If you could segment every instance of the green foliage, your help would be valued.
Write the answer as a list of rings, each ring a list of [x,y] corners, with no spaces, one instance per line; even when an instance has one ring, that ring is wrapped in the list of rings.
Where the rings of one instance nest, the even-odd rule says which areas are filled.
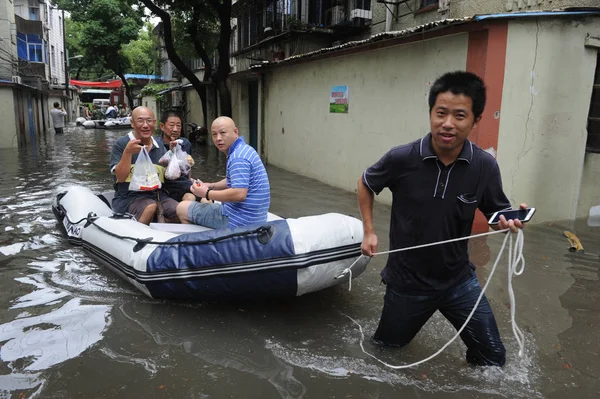
[[[87,52],[87,48],[81,44],[83,25],[83,23],[74,21],[67,17],[65,19],[65,38],[67,49],[67,53],[71,56],[81,55],[84,57],[70,61],[70,73],[72,78],[83,79],[93,79],[103,72],[103,64],[94,57],[89,56]],[[77,76],[77,72],[81,72],[81,76]]]
[[[158,53],[152,35],[153,26],[148,22],[140,32],[138,38],[122,46],[122,54],[129,60],[131,73],[146,74],[154,74],[155,67],[158,56]]]
[[[124,74],[132,63],[121,51],[122,45],[138,38],[138,34],[142,26],[144,17],[143,8],[138,7],[136,3],[131,0],[56,0],[59,7],[69,12],[73,23],[72,28],[77,31],[73,38],[85,53],[85,57],[94,60],[105,68],[113,70],[117,74]]]
[[[154,96],[156,100],[158,100],[163,96],[156,94],[159,92],[168,88],[169,88],[169,85],[165,84],[159,84],[151,83],[146,85],[146,86],[142,88],[140,94],[143,96]]]
[[[286,16],[285,21],[285,25],[287,30],[301,30],[306,29],[305,23],[304,25],[301,20],[295,16],[289,15],[291,16]]]

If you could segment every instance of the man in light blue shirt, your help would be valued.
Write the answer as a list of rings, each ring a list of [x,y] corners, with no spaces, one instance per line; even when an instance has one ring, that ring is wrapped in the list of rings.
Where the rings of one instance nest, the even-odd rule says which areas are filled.
[[[193,223],[217,229],[226,227],[230,228],[265,222],[270,204],[270,185],[265,168],[257,152],[250,146],[245,143],[232,119],[228,117],[219,117],[213,123],[211,129],[213,142],[218,149],[227,155],[226,178],[218,182],[210,183],[198,181],[191,186],[190,190],[195,196],[204,198],[210,201],[218,200],[221,204],[184,201],[177,206],[177,213],[182,223]]]

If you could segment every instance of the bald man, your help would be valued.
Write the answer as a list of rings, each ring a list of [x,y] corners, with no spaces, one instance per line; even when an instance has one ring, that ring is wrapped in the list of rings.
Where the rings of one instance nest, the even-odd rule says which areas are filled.
[[[177,214],[182,223],[192,223],[216,229],[227,227],[231,228],[265,222],[270,204],[270,185],[265,168],[257,152],[250,146],[245,143],[232,119],[228,117],[218,117],[211,126],[212,140],[216,147],[227,156],[226,178],[218,182],[208,183],[198,181],[189,188],[195,196],[211,201],[215,200],[222,203],[207,203],[184,201],[177,206]]]
[[[158,173],[160,181],[164,183],[164,167],[157,162],[167,152],[163,146],[159,146],[152,136],[155,130],[156,120],[153,111],[146,107],[138,107],[133,111],[131,121],[133,129],[128,135],[121,137],[114,143],[111,153],[110,169],[115,178],[115,196],[112,202],[112,208],[115,213],[130,213],[141,223],[148,224],[153,221],[158,208],[158,200],[162,205],[163,213],[166,222],[178,222],[176,211],[177,202],[168,196],[166,192],[161,189],[153,191],[129,191],[129,184],[131,180],[134,165],[141,150],[145,147]]]

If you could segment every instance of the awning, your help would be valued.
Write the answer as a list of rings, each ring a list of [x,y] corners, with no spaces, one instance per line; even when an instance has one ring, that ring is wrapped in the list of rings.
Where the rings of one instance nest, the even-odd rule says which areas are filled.
[[[113,91],[109,89],[83,89],[81,90],[82,94],[109,94]]]
[[[151,80],[162,80],[163,78],[162,76],[158,75],[135,74],[134,74],[126,74],[124,75],[125,79],[132,79]]]
[[[99,82],[85,81],[75,80],[71,79],[70,81],[71,85],[83,87],[107,88],[120,88],[122,84],[121,80],[115,80],[103,82]]]

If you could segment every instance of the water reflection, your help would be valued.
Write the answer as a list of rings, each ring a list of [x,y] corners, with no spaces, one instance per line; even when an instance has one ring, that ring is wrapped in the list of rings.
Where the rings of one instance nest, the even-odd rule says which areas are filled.
[[[205,326],[189,323],[188,319],[194,313],[202,310],[194,307],[177,309],[176,313],[167,316],[163,310],[151,305],[136,303],[130,303],[119,306],[119,310],[127,319],[136,324],[160,346],[172,346],[180,348],[187,354],[198,358],[212,367],[230,369],[249,374],[256,378],[268,381],[282,398],[302,398],[307,389],[294,376],[294,370],[292,365],[278,359],[262,349],[264,341],[261,331],[255,329],[221,328],[214,328],[215,325],[223,324],[222,316],[218,314],[209,314],[203,312],[202,322]],[[155,322],[157,316],[164,320],[160,325]],[[212,378],[217,377],[220,373],[216,373]]]
[[[37,316],[18,318],[10,322],[0,325],[0,341],[4,342],[0,351],[0,356],[10,369],[18,372],[43,370],[77,356],[102,338],[102,333],[108,324],[108,312],[111,307],[104,305],[83,305],[79,299],[74,298],[57,308],[45,314]],[[51,305],[58,296],[54,297],[50,296],[47,305]],[[38,305],[38,302],[30,302],[31,306]]]
[[[35,396],[41,392],[45,381],[39,373],[30,373],[34,371],[46,370],[69,359],[76,358],[84,351],[102,339],[103,332],[109,323],[108,314],[111,306],[84,304],[77,297],[64,302],[61,300],[71,295],[67,292],[48,286],[41,274],[34,274],[26,277],[14,278],[17,282],[35,287],[29,293],[14,300],[10,309],[34,308],[30,311],[43,314],[33,315],[29,312],[21,312],[11,321],[0,325],[0,358],[11,373],[7,375],[0,375],[0,392],[27,391]]]

